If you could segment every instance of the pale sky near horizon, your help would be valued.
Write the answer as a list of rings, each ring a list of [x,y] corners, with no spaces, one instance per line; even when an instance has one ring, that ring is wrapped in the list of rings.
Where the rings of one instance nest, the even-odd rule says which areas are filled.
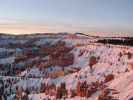
[[[133,36],[133,0],[0,0],[0,33],[24,34],[31,33],[44,33],[55,32],[53,33],[60,32],[68,32],[73,33],[78,32],[87,33],[92,35],[117,36]]]

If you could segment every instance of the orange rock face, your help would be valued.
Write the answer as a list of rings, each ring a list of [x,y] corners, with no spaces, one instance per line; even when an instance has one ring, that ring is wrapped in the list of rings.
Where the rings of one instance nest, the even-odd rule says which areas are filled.
[[[41,83],[40,92],[43,93],[46,91],[46,84],[45,83]]]
[[[104,81],[105,83],[110,81],[114,79],[114,75],[112,74],[108,74],[110,75],[105,76],[105,80]]]
[[[65,83],[61,83],[60,87],[58,87],[56,95],[56,99],[62,99],[62,98],[67,96],[68,94],[68,89],[67,91]]]
[[[19,100],[29,100],[28,96],[25,92],[23,88],[21,86],[21,88],[16,94],[16,99]]]
[[[90,56],[89,65],[94,65],[97,61],[96,62],[96,57],[92,56],[91,58]]]
[[[65,67],[73,64],[74,60],[74,55],[72,54],[68,54],[70,55],[65,55],[58,57],[56,58],[58,59],[53,59],[52,62],[53,65],[57,65],[63,67]]]
[[[19,57],[15,58],[15,61],[13,62],[17,63],[25,60],[28,58],[25,56],[21,56],[23,57]]]
[[[52,65],[57,65],[63,67],[69,66],[69,65],[73,64],[74,60],[74,55],[73,54],[69,54],[69,52],[74,48],[72,47],[71,47],[63,45],[56,45],[52,46],[45,46],[41,48],[40,52],[45,52],[48,56],[49,54],[52,61]]]
[[[102,91],[102,93],[98,96],[98,100],[119,100],[117,99],[116,99],[112,96],[114,91],[115,93],[119,94],[118,93],[116,90],[107,88],[106,89]]]
[[[93,56],[91,56],[89,62],[89,66],[91,67],[95,64],[97,63],[97,58]]]
[[[74,98],[76,95],[77,97],[77,95],[74,90],[70,90],[70,95],[71,93],[70,98]]]
[[[81,97],[87,97],[87,98],[91,96],[92,94],[96,92],[98,87],[97,88],[97,84],[96,87],[94,83],[88,85],[86,81],[84,82],[80,83],[82,82],[78,82],[76,87],[77,95]]]
[[[63,71],[57,71],[55,72],[54,72],[50,74],[50,78],[54,79],[61,76],[65,76],[65,72]]]

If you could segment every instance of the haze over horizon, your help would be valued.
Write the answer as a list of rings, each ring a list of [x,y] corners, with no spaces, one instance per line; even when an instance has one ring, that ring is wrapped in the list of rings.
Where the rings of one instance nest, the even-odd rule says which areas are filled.
[[[79,32],[93,35],[108,36],[133,36],[133,12],[132,14],[133,8],[133,1],[131,0],[55,0],[43,0],[0,0],[0,33],[22,34],[35,33],[48,33],[67,32],[72,33]]]

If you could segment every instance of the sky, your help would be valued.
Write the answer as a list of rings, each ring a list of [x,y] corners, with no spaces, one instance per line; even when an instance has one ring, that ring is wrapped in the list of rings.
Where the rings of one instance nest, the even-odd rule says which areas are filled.
[[[67,32],[72,33],[79,32],[88,34],[92,35],[109,36],[133,36],[133,0],[0,0],[0,33],[22,34],[35,33],[48,33]]]

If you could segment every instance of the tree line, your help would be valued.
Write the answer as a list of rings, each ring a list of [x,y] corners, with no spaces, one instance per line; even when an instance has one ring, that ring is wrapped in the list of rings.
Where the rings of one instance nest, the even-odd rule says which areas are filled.
[[[133,38],[123,38],[121,39],[106,39],[98,40],[97,43],[109,44],[120,45],[129,46],[133,46]]]

